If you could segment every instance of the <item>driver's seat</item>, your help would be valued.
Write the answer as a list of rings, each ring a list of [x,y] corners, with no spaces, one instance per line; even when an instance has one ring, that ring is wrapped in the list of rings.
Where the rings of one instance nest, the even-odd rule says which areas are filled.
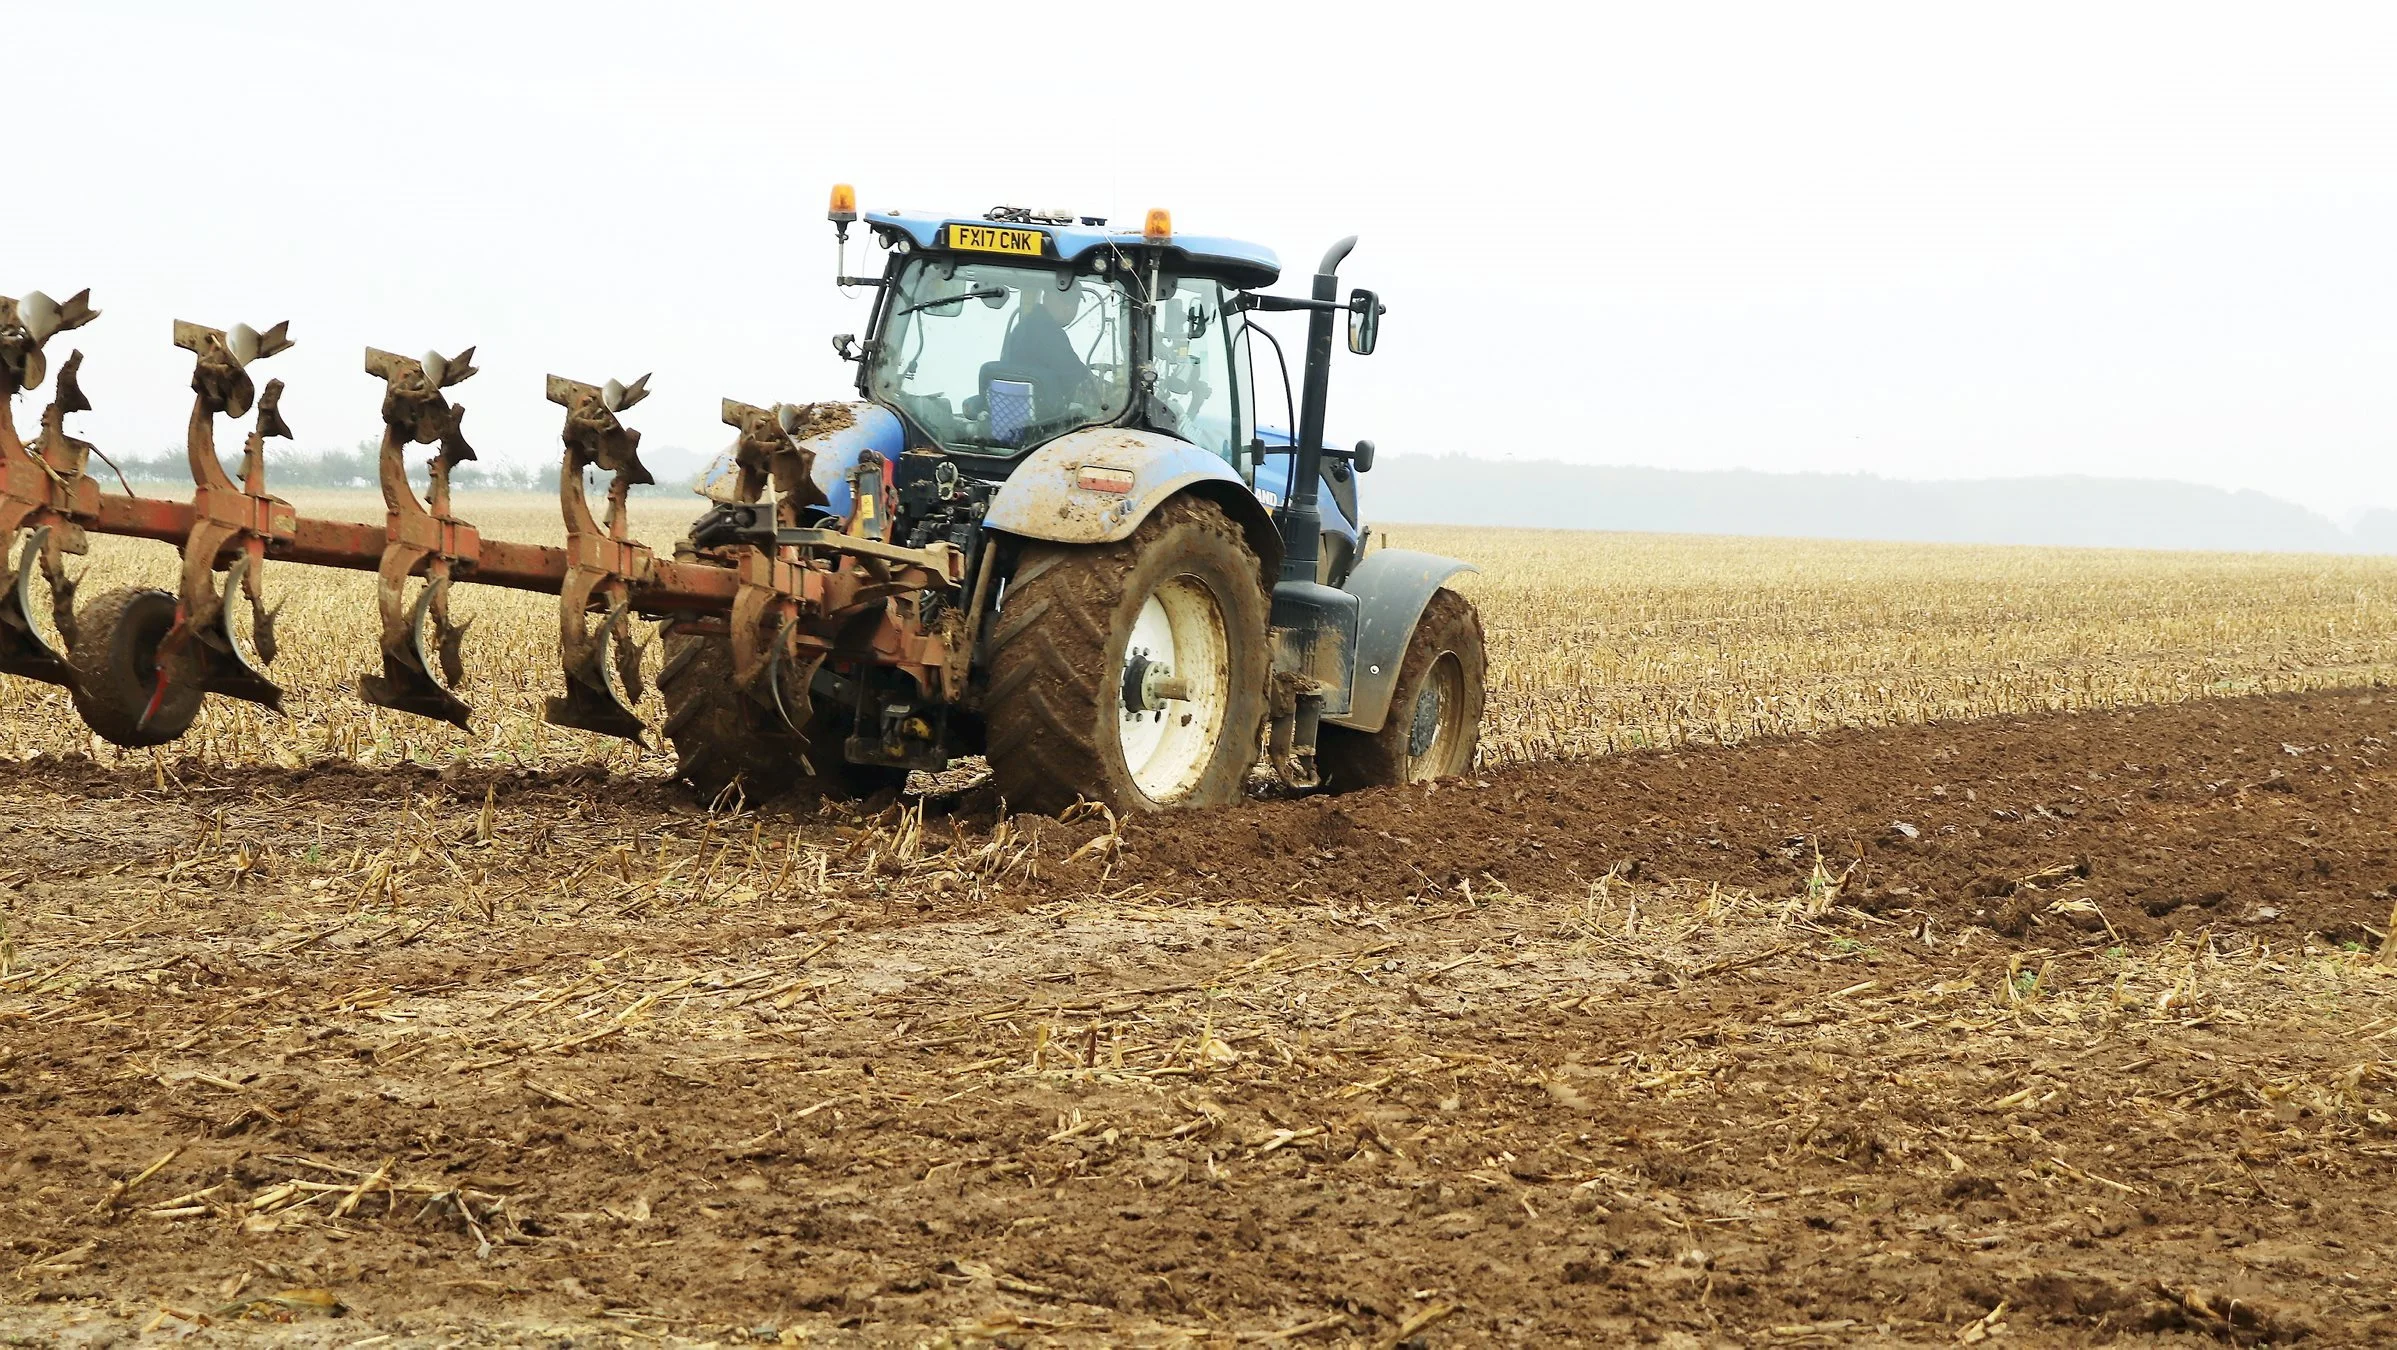
[[[971,417],[986,417],[992,442],[1015,446],[1037,419],[1037,398],[1040,382],[1032,371],[1003,362],[993,361],[981,365],[978,380],[979,392],[966,400],[965,412]]]

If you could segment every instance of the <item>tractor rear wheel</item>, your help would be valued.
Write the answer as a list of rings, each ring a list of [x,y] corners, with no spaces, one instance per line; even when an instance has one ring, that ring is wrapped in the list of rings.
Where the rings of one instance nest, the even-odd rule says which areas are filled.
[[[713,801],[737,784],[747,801],[757,803],[792,792],[845,797],[866,796],[885,787],[904,787],[905,772],[846,763],[842,753],[849,719],[839,711],[817,703],[808,719],[805,736],[791,731],[777,715],[743,693],[734,682],[734,659],[727,637],[686,635],[668,637],[659,686],[667,707],[665,733],[677,752],[677,776]]]
[[[1326,725],[1320,730],[1316,760],[1326,788],[1336,791],[1416,782],[1466,773],[1473,764],[1485,699],[1486,663],[1480,619],[1472,604],[1456,592],[1441,588],[1427,605],[1410,640],[1382,730],[1370,733]]]
[[[76,617],[77,639],[67,655],[75,676],[71,701],[89,729],[115,745],[132,748],[163,744],[181,737],[196,717],[205,696],[199,687],[171,682],[155,714],[143,720],[158,684],[157,648],[175,623],[178,601],[172,593],[153,588],[117,588],[99,594],[82,607]]]
[[[987,754],[999,792],[1012,807],[1053,813],[1086,798],[1123,813],[1228,803],[1239,798],[1259,754],[1269,660],[1267,602],[1258,559],[1233,521],[1215,504],[1187,495],[1164,503],[1125,540],[1091,547],[1030,542],[1022,550],[992,631],[985,705]]]

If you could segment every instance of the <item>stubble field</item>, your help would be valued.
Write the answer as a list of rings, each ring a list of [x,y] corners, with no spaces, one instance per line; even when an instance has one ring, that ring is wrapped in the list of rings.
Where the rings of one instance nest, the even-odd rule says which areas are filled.
[[[664,781],[666,757],[540,726],[556,618],[542,598],[464,591],[473,734],[411,722],[354,702],[375,633],[367,578],[279,570],[289,718],[218,703],[163,756],[96,750],[51,690],[0,678],[0,1328],[37,1344],[269,1333],[315,1342],[1291,1343],[1945,1344],[2021,1340],[2382,1342],[2397,1332],[2385,1186],[2396,1150],[2391,969],[2379,960],[2397,877],[2397,707],[2377,691],[2397,664],[2397,566],[2381,560],[2055,552],[1397,528],[1392,541],[1467,556],[1494,650],[1485,764],[1471,780],[1334,799],[1270,800],[1174,821],[1005,818],[965,771],[895,801],[712,814]],[[546,500],[467,501],[488,535],[551,538]],[[111,545],[87,585],[171,576],[167,550]],[[644,536],[667,545],[690,509],[643,506]]]

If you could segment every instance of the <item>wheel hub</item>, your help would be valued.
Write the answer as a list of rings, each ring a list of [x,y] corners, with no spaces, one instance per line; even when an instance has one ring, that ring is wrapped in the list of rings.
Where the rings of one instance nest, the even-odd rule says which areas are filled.
[[[1186,700],[1190,697],[1187,683],[1176,676],[1170,664],[1152,657],[1146,649],[1136,649],[1126,660],[1121,692],[1123,708],[1126,714],[1161,713],[1168,702]]]
[[[1418,695],[1411,720],[1408,751],[1411,756],[1420,757],[1430,752],[1438,737],[1442,713],[1440,690],[1436,684],[1427,683]]]

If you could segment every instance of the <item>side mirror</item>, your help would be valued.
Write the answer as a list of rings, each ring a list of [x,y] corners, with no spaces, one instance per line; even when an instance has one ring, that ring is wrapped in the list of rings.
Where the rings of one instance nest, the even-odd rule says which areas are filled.
[[[1369,440],[1359,440],[1352,449],[1346,450],[1325,447],[1322,452],[1323,461],[1339,481],[1346,481],[1349,469],[1359,473],[1371,471],[1375,456],[1375,444]]]
[[[1368,356],[1374,351],[1378,336],[1379,318],[1387,311],[1373,291],[1359,289],[1352,291],[1349,303],[1348,344],[1351,353]]]

